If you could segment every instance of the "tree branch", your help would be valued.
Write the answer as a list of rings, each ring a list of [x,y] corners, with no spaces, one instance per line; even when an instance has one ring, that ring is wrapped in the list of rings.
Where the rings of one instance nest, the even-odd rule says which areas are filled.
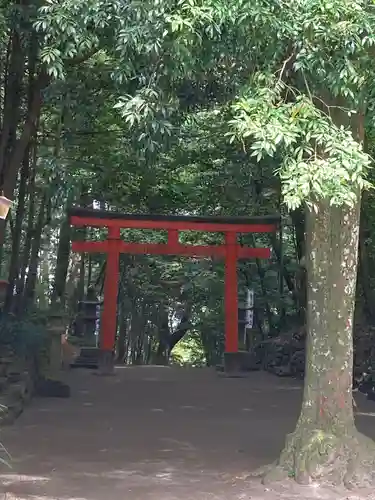
[[[189,318],[188,314],[185,313],[181,319],[179,325],[175,331],[171,334],[168,340],[168,344],[169,352],[173,351],[172,350],[176,345],[186,334],[190,328],[191,326],[189,322]]]
[[[90,49],[92,50],[84,54],[78,55],[70,59],[68,59],[64,62],[69,66],[76,66],[81,64],[87,61],[88,60],[100,51],[100,48],[96,47],[97,48]]]

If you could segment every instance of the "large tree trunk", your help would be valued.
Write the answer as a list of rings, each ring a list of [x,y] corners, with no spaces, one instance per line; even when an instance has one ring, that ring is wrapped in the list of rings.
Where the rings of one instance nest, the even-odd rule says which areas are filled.
[[[306,251],[309,283],[308,287],[307,324],[308,328],[305,385],[302,408],[295,432],[289,435],[277,466],[266,475],[266,480],[293,475],[298,483],[307,484],[312,481],[342,483],[349,487],[364,485],[371,475],[375,457],[375,443],[357,432],[354,421],[352,397],[353,343],[353,318],[355,295],[358,247],[360,203],[360,198],[354,209],[332,207],[327,203],[319,203],[316,211],[308,211],[306,215],[307,232]]]

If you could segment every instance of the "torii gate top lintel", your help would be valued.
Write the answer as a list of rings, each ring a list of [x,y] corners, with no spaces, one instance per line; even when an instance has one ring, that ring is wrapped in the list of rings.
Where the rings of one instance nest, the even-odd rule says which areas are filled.
[[[225,353],[238,353],[238,336],[237,261],[241,258],[270,258],[270,248],[252,248],[239,245],[237,239],[237,233],[275,233],[281,224],[281,215],[247,217],[199,216],[131,214],[76,207],[72,207],[68,212],[71,225],[81,227],[97,227],[108,228],[107,239],[103,241],[73,241],[72,250],[78,252],[101,252],[107,254],[107,262],[104,289],[104,306],[101,324],[100,348],[108,354],[113,350],[115,341],[117,300],[119,272],[119,253],[199,256],[213,256],[225,258]],[[168,230],[168,243],[131,243],[123,241],[120,236],[120,229]],[[225,236],[225,242],[220,245],[184,245],[179,242],[179,231],[189,231],[222,232]]]
[[[167,229],[193,230],[213,232],[229,231],[242,232],[274,232],[280,224],[281,218],[279,214],[263,216],[197,216],[175,215],[153,214],[133,214],[118,212],[77,207],[73,207],[68,210],[68,215],[72,224],[76,226],[107,227],[133,228],[144,229]]]

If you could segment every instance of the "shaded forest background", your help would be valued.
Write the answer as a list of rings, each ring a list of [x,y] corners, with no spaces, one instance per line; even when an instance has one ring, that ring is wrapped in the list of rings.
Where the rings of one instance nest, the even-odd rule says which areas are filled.
[[[0,278],[8,281],[2,321],[22,322],[25,333],[30,336],[51,304],[60,300],[68,314],[72,334],[79,304],[92,286],[101,300],[106,261],[104,255],[77,255],[70,251],[72,239],[102,239],[101,230],[71,228],[66,213],[73,205],[134,213],[205,215],[260,215],[280,213],[282,217],[282,235],[244,235],[242,241],[249,246],[271,246],[272,260],[239,263],[240,301],[244,301],[246,287],[255,289],[255,338],[262,348],[262,364],[280,374],[303,373],[303,345],[306,285],[304,262],[304,209],[289,212],[282,203],[280,184],[275,174],[280,158],[257,159],[228,137],[230,105],[250,71],[241,61],[241,53],[235,61],[228,53],[212,50],[210,61],[201,56],[214,46],[210,34],[202,40],[199,54],[178,19],[168,20],[168,35],[147,32],[159,14],[155,6],[153,19],[140,28],[145,11],[138,4],[121,25],[117,2],[108,4],[103,11],[97,3],[83,16],[83,6],[48,1],[40,12],[37,4],[29,1],[5,2],[1,8],[0,63],[0,174],[3,193],[15,202],[7,219],[0,226]],[[171,351],[173,362],[214,365],[220,362],[223,350],[223,262],[213,260],[122,255],[118,303],[117,360],[124,363],[150,363],[159,355]],[[371,191],[363,198],[356,311],[356,365],[359,373],[371,363],[375,319],[374,298],[375,276],[375,196]],[[121,235],[129,241],[166,241],[162,232],[128,230]],[[221,235],[183,232],[182,240],[188,243],[220,243]],[[193,53],[200,62],[192,72],[186,61]],[[375,142],[369,133],[365,149],[372,154]]]

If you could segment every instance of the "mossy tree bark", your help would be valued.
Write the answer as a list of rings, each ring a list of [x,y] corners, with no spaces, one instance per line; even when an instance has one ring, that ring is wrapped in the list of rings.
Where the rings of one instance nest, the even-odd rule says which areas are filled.
[[[305,382],[302,410],[294,433],[287,437],[286,444],[278,462],[264,477],[264,481],[293,477],[301,484],[308,484],[312,481],[323,483],[344,484],[348,487],[368,486],[374,481],[375,444],[356,430],[354,420],[352,396],[353,342],[353,318],[356,282],[360,209],[360,197],[354,209],[331,207],[328,202],[318,203],[317,210],[308,210],[306,214],[306,261],[308,277],[307,326],[308,331]]]

